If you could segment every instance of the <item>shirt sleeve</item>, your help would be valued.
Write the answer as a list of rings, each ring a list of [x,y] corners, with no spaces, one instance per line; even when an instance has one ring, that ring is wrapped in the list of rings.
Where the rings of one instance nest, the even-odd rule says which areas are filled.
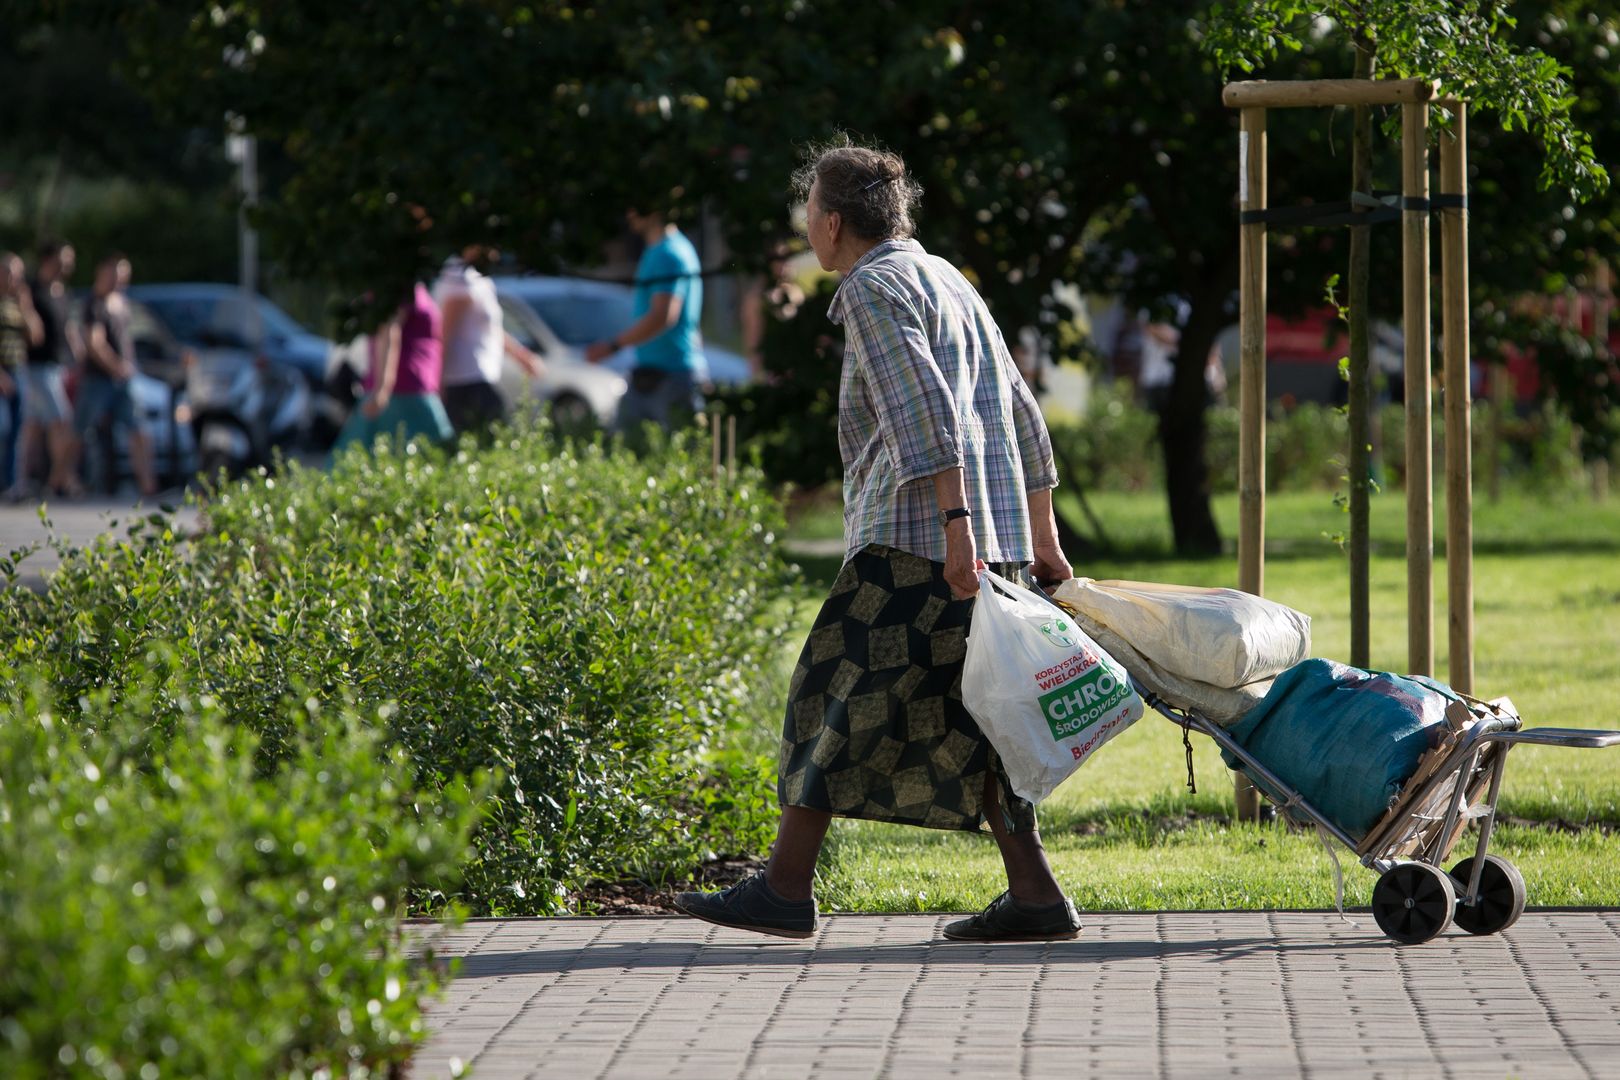
[[[896,483],[903,484],[964,465],[957,404],[950,386],[934,357],[919,311],[887,287],[865,276],[846,284],[853,290],[846,304],[845,330],[858,372],[862,376],[875,412],[876,426],[896,468]]]
[[[998,326],[995,344],[998,361],[1011,384],[1013,420],[1023,469],[1026,493],[1057,488],[1058,480],[1049,434],[1038,404],[1013,360]]]
[[[690,270],[666,242],[649,250],[638,274],[639,278],[646,282],[645,287],[653,294],[678,292]]]
[[[85,359],[89,367],[98,372],[102,370],[101,364],[90,355],[90,341],[95,328],[100,326],[108,340],[109,348],[114,346],[108,331],[104,307],[100,306],[93,295],[85,298],[81,309],[80,318],[81,339]]]
[[[442,307],[450,299],[470,296],[470,291],[465,276],[457,274],[442,274],[435,282],[432,291],[433,300]]]

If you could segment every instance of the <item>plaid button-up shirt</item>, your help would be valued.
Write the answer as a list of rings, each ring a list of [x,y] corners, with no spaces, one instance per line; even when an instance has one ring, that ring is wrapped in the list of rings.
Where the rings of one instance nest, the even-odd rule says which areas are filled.
[[[855,263],[839,287],[828,314],[845,329],[846,343],[839,398],[839,439],[844,472],[846,558],[869,544],[884,544],[940,563],[945,559],[945,537],[930,476],[962,466],[978,556],[989,562],[1026,562],[1034,558],[1026,493],[1058,486],[1045,422],[981,297],[951,264],[928,254],[915,240],[897,239],[878,244]]]

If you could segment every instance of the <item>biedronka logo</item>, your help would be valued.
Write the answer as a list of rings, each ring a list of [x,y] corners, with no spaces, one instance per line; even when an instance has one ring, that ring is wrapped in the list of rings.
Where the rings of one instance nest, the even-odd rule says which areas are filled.
[[[1055,619],[1039,625],[1038,628],[1045,638],[1055,646],[1062,648],[1073,648],[1077,642],[1070,632],[1069,624],[1063,619]]]

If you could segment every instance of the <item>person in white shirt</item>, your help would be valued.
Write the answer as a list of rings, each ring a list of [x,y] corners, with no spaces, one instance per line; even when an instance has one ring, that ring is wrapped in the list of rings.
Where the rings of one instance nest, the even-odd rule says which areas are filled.
[[[1179,346],[1180,332],[1176,326],[1166,322],[1148,320],[1144,312],[1144,325],[1141,341],[1140,369],[1137,382],[1139,392],[1145,405],[1154,413],[1162,413],[1167,404],[1175,372],[1175,356]]]
[[[483,245],[468,245],[458,258],[447,261],[432,291],[442,311],[443,367],[441,397],[447,413],[458,434],[471,430],[483,433],[493,424],[508,419],[508,406],[498,387],[505,356],[510,356],[533,378],[540,378],[546,369],[543,361],[504,331],[501,309],[494,282],[477,268],[493,263],[499,254]]]

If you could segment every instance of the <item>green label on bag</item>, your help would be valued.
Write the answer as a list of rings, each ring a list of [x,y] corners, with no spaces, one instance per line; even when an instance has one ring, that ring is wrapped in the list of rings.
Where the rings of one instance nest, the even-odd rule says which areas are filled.
[[[1039,698],[1041,707],[1055,741],[1061,741],[1079,734],[1127,701],[1130,694],[1129,686],[1118,680],[1105,665],[1099,664],[1088,672]]]

